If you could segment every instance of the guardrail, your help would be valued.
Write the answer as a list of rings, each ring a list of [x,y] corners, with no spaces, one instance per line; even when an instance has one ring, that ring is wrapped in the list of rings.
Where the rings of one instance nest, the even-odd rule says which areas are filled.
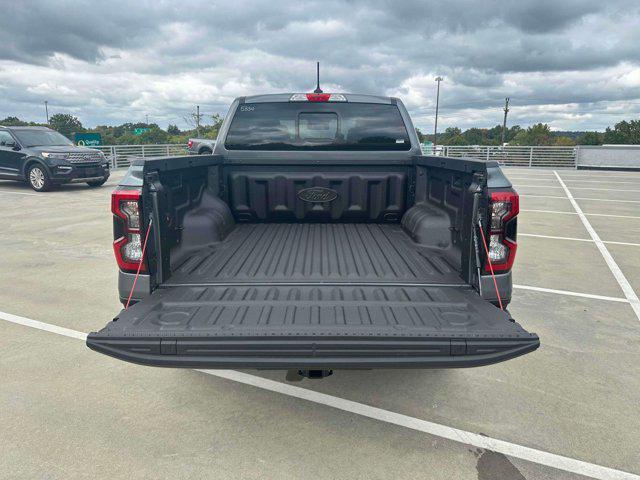
[[[487,161],[496,161],[502,165],[509,166],[538,167],[576,167],[576,156],[578,147],[530,146],[439,146],[435,149],[422,146],[422,154],[475,158]],[[112,168],[125,168],[129,166],[132,158],[139,157],[151,157],[187,154],[187,146],[182,144],[164,144],[160,145],[109,145],[93,147],[102,151],[110,160]]]
[[[511,166],[534,167],[552,167],[556,168],[563,167],[576,168],[576,155],[578,147],[565,146],[439,146],[435,149],[422,146],[423,154],[473,158],[488,161],[497,161],[500,165]]]
[[[183,144],[163,144],[159,145],[108,145],[91,147],[102,151],[110,161],[112,168],[125,168],[129,166],[132,158],[139,157],[151,157],[175,155],[182,155],[187,154],[187,147]]]

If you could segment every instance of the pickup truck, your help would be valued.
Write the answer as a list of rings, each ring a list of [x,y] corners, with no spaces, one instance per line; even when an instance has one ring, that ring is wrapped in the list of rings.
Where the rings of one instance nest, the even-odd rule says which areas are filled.
[[[187,148],[188,154],[193,155],[211,154],[215,148],[216,140],[203,138],[190,138],[188,141]]]
[[[471,367],[496,363],[531,352],[540,346],[538,336],[523,329],[505,309],[512,294],[511,270],[516,252],[518,196],[496,163],[469,159],[422,155],[415,129],[400,99],[368,95],[323,93],[260,95],[235,99],[222,125],[215,151],[211,155],[155,158],[135,161],[112,197],[115,255],[119,268],[119,296],[126,307],[100,331],[88,334],[87,345],[93,350],[138,364],[169,367],[282,369],[312,378],[327,376],[335,369]]]

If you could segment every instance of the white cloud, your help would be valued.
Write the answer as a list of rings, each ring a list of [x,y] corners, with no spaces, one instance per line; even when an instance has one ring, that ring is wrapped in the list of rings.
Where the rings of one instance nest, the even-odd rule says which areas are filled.
[[[48,99],[51,112],[73,112],[86,125],[140,121],[145,115],[161,125],[179,123],[198,104],[206,114],[223,113],[235,96],[282,91],[304,91],[314,88],[315,60],[321,60],[324,89],[395,95],[405,100],[418,126],[429,131],[433,123],[436,75],[442,75],[441,126],[492,126],[501,122],[504,97],[511,97],[509,124],[547,122],[557,129],[601,129],[625,118],[639,117],[640,102],[640,10],[635,1],[619,0],[613,2],[529,0],[515,2],[451,0],[445,7],[434,1],[388,2],[384,0],[332,0],[312,3],[256,1],[174,3],[143,1],[133,11],[126,2],[91,5],[95,22],[82,15],[85,4],[45,0],[38,5],[14,2],[0,19],[0,118],[11,114],[30,120],[43,120],[43,102]]]

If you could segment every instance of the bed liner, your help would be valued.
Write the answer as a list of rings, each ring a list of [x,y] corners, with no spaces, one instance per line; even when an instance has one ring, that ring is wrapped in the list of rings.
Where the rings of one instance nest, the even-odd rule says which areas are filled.
[[[357,282],[387,284],[409,283],[414,284],[464,284],[457,270],[447,259],[444,250],[423,246],[414,242],[399,224],[345,223],[257,223],[253,224],[240,224],[221,242],[193,253],[173,273],[166,285],[187,285],[221,283],[271,283],[296,281],[309,283],[346,282]]]

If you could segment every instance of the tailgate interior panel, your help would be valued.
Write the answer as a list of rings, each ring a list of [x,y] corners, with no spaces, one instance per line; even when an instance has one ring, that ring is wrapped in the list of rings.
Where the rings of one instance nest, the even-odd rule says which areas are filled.
[[[465,286],[422,287],[393,285],[377,286],[337,285],[278,285],[262,286],[237,284],[224,286],[185,286],[160,288],[145,300],[122,312],[100,332],[90,334],[86,343],[93,349],[126,360],[142,364],[207,368],[303,368],[436,367],[475,366],[498,362],[535,350],[539,344],[538,337],[525,331],[505,313],[479,297],[475,291]]]

